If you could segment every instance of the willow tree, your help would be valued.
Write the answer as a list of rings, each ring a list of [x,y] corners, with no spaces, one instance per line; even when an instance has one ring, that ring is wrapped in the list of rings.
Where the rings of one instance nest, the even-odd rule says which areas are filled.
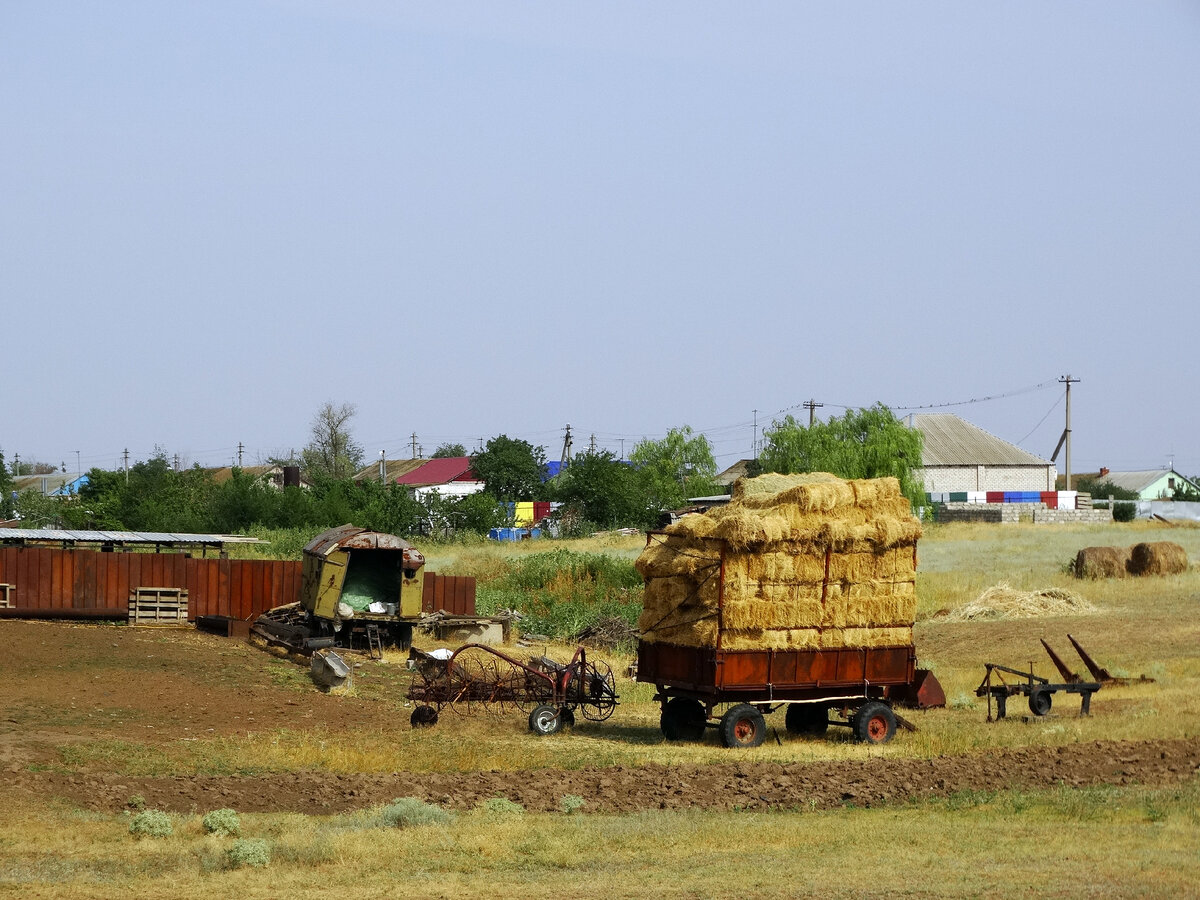
[[[877,404],[869,408],[847,410],[843,416],[805,426],[789,415],[763,431],[767,443],[758,460],[758,471],[784,474],[814,472],[828,472],[843,478],[873,478],[891,476],[899,480],[903,492],[915,506],[925,503],[924,488],[914,472],[922,465],[922,434],[904,424],[885,405]]]

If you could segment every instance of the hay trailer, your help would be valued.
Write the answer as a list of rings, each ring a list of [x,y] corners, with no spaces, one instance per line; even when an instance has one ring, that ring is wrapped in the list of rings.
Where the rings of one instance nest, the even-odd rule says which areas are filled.
[[[637,681],[654,684],[661,708],[660,727],[664,736],[671,741],[700,741],[708,728],[716,728],[725,747],[748,748],[760,745],[767,736],[766,715],[786,706],[785,727],[790,734],[823,736],[830,725],[849,727],[857,741],[877,744],[890,741],[901,721],[892,707],[928,708],[945,706],[944,692],[933,673],[917,668],[915,646],[797,650],[729,650],[722,647],[719,627],[716,647],[689,647],[639,641]]]

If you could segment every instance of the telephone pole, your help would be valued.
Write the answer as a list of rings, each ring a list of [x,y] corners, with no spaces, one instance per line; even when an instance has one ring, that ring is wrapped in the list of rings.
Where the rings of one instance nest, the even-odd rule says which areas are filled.
[[[815,417],[815,409],[825,406],[824,404],[815,401],[813,398],[808,401],[805,401],[802,405],[809,410],[809,425],[810,429],[814,425]]]
[[[1065,428],[1052,456],[1051,461],[1055,461],[1060,450],[1065,446],[1066,453],[1065,458],[1065,476],[1066,490],[1070,491],[1072,486],[1071,451],[1071,406],[1070,389],[1072,383],[1080,383],[1080,379],[1075,379],[1069,374],[1058,378],[1059,382],[1066,384],[1065,407]]]
[[[417,435],[415,431],[411,434],[412,459],[418,459],[417,452]]]
[[[239,440],[238,447],[238,457],[237,455],[238,463],[238,467],[241,468],[243,467],[243,457],[244,447],[243,443]]]
[[[560,470],[569,466],[571,458],[572,438],[571,427],[569,423],[565,427],[565,433],[562,451],[560,457]]]
[[[126,484],[128,484],[129,476],[129,452],[126,447],[123,452],[123,457],[125,477]]]
[[[754,417],[754,427],[752,447],[753,458],[757,460],[759,454],[758,443],[757,409],[752,410]]]

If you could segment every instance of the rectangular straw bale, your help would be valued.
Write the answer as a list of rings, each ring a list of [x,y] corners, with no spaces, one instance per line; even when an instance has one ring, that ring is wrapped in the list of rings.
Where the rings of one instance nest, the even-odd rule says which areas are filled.
[[[823,585],[819,583],[773,583],[763,582],[760,586],[758,595],[761,599],[775,603],[788,604],[800,604],[819,609],[823,596]]]
[[[635,567],[644,578],[664,577],[710,571],[719,564],[720,558],[715,546],[696,545],[677,537],[663,538],[654,536],[635,562]]]
[[[724,604],[722,620],[725,628],[734,630],[815,627],[821,623],[822,606],[819,600],[803,602],[785,602],[751,599],[728,601]]]
[[[916,597],[914,592],[908,595],[898,594],[866,594],[834,604],[826,604],[825,616],[821,624],[825,627],[890,627],[911,626],[915,619]]]
[[[732,650],[794,650],[819,649],[819,629],[812,629],[752,629],[733,631],[726,630],[722,635],[722,648]]]
[[[821,649],[890,647],[911,645],[912,641],[912,627],[873,627],[828,629],[821,631]]]
[[[718,633],[715,618],[701,622],[677,624],[670,622],[664,622],[652,631],[643,632],[641,639],[649,643],[656,643],[687,647],[715,647]]]

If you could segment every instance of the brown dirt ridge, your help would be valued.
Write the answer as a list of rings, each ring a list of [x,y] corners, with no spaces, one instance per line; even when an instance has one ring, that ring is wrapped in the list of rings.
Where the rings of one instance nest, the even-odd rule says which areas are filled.
[[[295,773],[260,776],[198,776],[132,777],[104,774],[10,773],[0,794],[23,799],[57,797],[84,808],[117,812],[138,794],[149,807],[180,812],[199,812],[227,806],[246,812],[341,813],[383,804],[399,796],[412,796],[453,809],[468,809],[491,797],[504,796],[534,811],[555,811],[566,794],[584,798],[586,812],[626,812],[651,809],[819,809],[843,806],[867,807],[948,796],[957,792],[1137,784],[1153,787],[1176,784],[1200,773],[1200,737],[1140,742],[1102,741],[1063,746],[997,750],[985,754],[927,759],[879,759],[790,764],[742,762],[714,765],[613,767],[572,770],[551,769],[516,772],[345,774]]]

